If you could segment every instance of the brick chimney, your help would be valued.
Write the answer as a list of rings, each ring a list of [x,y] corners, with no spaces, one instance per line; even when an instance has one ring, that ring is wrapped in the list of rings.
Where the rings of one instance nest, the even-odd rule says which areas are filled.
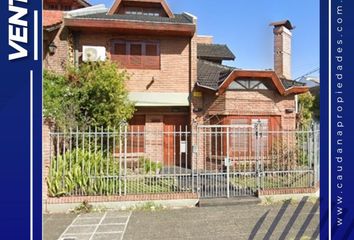
[[[282,78],[292,79],[291,70],[292,38],[292,34],[291,30],[295,28],[288,19],[283,21],[275,22],[269,24],[274,27],[273,31],[274,35],[274,69],[277,75]]]

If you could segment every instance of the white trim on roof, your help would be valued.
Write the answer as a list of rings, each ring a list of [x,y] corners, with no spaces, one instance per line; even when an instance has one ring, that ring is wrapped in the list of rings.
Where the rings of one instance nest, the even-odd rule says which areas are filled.
[[[105,6],[104,4],[100,4],[96,5],[88,7],[78,9],[65,12],[64,14],[64,18],[78,17],[93,14],[102,13],[106,13],[108,10]]]

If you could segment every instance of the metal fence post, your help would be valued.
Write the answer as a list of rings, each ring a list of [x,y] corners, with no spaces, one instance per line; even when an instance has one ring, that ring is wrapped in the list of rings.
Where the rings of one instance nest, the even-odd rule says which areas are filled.
[[[123,172],[124,176],[124,195],[128,194],[127,193],[127,124],[124,124],[124,174]]]
[[[195,132],[195,133],[191,133],[194,135],[195,134],[195,142],[192,144],[194,145],[193,154],[194,157],[192,161],[192,171],[195,176],[193,176],[193,183],[196,175],[196,187],[198,198],[200,198],[201,192],[200,180],[199,165],[198,167],[199,159],[199,155],[201,151],[200,146],[200,129],[197,123],[196,123],[194,124],[193,124]],[[193,140],[193,135],[192,137]]]
[[[191,157],[192,157],[191,162],[192,180],[192,193],[196,192],[195,191],[195,185],[194,181],[195,175],[194,170],[195,172],[195,165],[194,161],[197,162],[198,156],[196,152],[195,153],[195,148],[198,144],[199,140],[198,139],[198,130],[197,126],[193,124],[191,128],[190,134],[192,135],[190,136],[192,148]],[[195,137],[194,135],[194,130],[196,133]],[[198,185],[198,178],[197,180],[197,187]],[[196,140],[193,140],[194,139]],[[198,194],[198,191],[197,192]]]
[[[226,158],[225,160],[227,172],[227,198],[230,198],[230,159],[229,152],[230,148],[229,143],[230,139],[228,138],[230,137],[229,134],[229,127],[227,127],[227,132],[226,130],[227,137],[226,135],[227,139],[226,154]]]
[[[313,154],[313,164],[314,172],[313,187],[316,187],[318,175],[318,156],[318,148],[317,143],[318,145],[317,138],[317,131],[316,126],[314,123],[312,126],[312,133],[311,133],[313,137],[313,145],[314,143],[313,149],[314,153]]]
[[[255,124],[255,148],[256,166],[256,175],[257,181],[256,179],[257,184],[257,188],[258,194],[259,194],[261,186],[261,180],[260,163],[260,128],[260,124],[261,124],[260,120],[256,123]]]

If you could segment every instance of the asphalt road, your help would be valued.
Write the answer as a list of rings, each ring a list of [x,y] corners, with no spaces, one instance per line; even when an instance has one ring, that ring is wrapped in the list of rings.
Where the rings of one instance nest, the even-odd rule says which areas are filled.
[[[146,239],[146,240],[201,239],[205,240],[212,239],[235,239],[239,240],[262,239],[268,240],[279,239],[289,240],[296,239],[318,239],[319,213],[318,203],[305,202],[295,203],[284,202],[270,205],[259,205],[206,207],[187,209],[125,212],[114,211],[102,213],[94,213],[77,215],[71,214],[60,214],[44,215],[44,240],[68,239],[74,240],[88,239],[92,240],[99,239],[105,240],[112,239],[139,240]]]

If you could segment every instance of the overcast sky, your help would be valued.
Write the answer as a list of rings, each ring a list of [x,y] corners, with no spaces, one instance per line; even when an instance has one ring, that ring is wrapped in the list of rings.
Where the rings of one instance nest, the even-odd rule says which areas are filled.
[[[273,68],[273,37],[272,28],[269,23],[280,20],[288,19],[297,27],[293,31],[293,61],[292,66],[294,79],[318,67],[319,67],[319,0],[298,0],[294,1],[286,0],[190,0],[166,0],[174,13],[189,12],[198,17],[198,34],[207,35],[214,35],[214,43],[227,44],[237,57],[235,62],[225,62],[225,64],[241,68],[252,69],[266,69]],[[93,4],[103,3],[109,8],[112,4],[114,0],[89,0]],[[311,75],[318,76],[318,72]]]

